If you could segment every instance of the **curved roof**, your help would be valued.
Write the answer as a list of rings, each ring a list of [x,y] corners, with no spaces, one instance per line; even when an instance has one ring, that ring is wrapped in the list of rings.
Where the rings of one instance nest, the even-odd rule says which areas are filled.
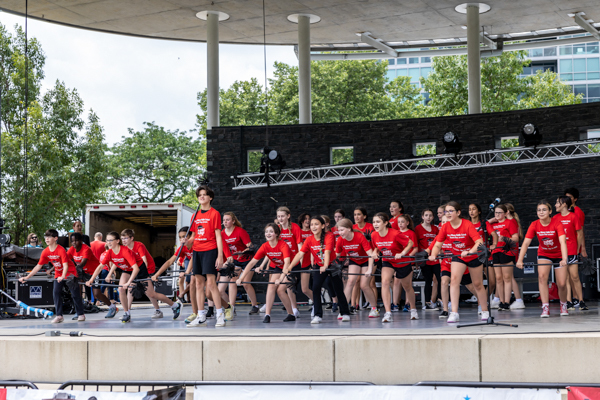
[[[436,45],[450,45],[462,42],[466,35],[466,16],[454,10],[461,1],[430,0],[265,0],[267,44],[291,45],[297,43],[297,26],[287,20],[288,15],[301,13],[318,15],[322,20],[311,27],[311,40],[314,50],[340,49],[347,50],[372,49],[371,45],[362,42],[358,33],[365,32],[393,47],[430,47]],[[37,19],[96,31],[154,38],[204,42],[206,38],[206,22],[195,17],[197,12],[207,10],[222,11],[231,17],[220,23],[219,39],[224,43],[263,44],[263,0],[29,0],[29,16]],[[490,11],[481,15],[480,23],[490,37],[505,40],[584,32],[568,14],[585,11],[585,18],[600,22],[600,0],[485,0],[491,7]],[[25,15],[25,0],[1,0],[0,10]]]

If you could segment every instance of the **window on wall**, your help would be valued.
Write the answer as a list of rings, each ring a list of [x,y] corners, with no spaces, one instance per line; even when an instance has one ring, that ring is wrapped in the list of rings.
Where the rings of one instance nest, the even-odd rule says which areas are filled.
[[[252,149],[247,151],[247,171],[250,173],[258,172],[260,171],[260,167],[262,154],[262,149]]]
[[[505,136],[497,137],[495,147],[498,149],[505,149],[512,148],[520,146],[519,140],[519,136],[513,135],[515,136]],[[518,156],[519,152],[515,150],[514,152],[502,153],[502,160],[516,160]]]
[[[424,141],[422,142],[413,142],[413,155],[417,156],[421,156],[436,155],[436,141]],[[418,160],[417,165],[434,165],[437,160],[424,160],[419,162]]]
[[[354,162],[354,146],[336,146],[330,148],[330,165],[336,165],[345,164]]]

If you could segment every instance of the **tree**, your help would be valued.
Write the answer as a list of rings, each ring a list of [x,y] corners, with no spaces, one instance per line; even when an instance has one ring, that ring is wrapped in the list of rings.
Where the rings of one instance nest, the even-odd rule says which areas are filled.
[[[0,81],[2,93],[1,135],[2,147],[2,203],[2,214],[16,243],[22,243],[30,231],[42,234],[47,228],[66,229],[71,228],[73,219],[79,218],[86,204],[102,198],[102,189],[105,183],[104,172],[106,166],[104,136],[97,114],[90,110],[85,121],[83,102],[76,90],[68,88],[58,80],[52,88],[41,97],[40,91],[45,57],[38,41],[32,38],[28,42],[28,61],[24,54],[25,34],[18,26],[14,36],[8,33],[4,26],[0,25]],[[27,106],[28,113],[27,124],[24,111]],[[24,101],[27,92],[28,102]]]
[[[129,128],[129,135],[111,148],[110,164],[111,188],[109,200],[119,202],[168,202],[179,196],[183,195],[196,185],[199,177],[205,168],[202,160],[205,160],[205,145],[202,138],[193,139],[184,132],[170,131],[153,123],[146,122],[144,130],[138,133]]]
[[[517,106],[521,109],[527,109],[536,108],[557,106],[582,103],[583,94],[575,95],[572,91],[570,86],[560,82],[556,74],[547,70],[543,72],[539,71],[534,75],[527,78],[528,84]]]

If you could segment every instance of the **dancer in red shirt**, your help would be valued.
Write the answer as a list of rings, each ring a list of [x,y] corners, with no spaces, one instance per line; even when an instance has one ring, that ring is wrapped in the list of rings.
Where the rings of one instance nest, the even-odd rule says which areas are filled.
[[[281,232],[280,239],[287,243],[290,248],[291,254],[291,259],[293,259],[298,252],[302,241],[301,237],[302,235],[300,226],[291,220],[291,213],[288,207],[283,206],[278,208],[276,214],[277,224],[279,225]],[[289,298],[290,298],[294,316],[298,318],[300,314],[297,306],[296,295],[291,289],[287,289]]]
[[[489,293],[494,296],[491,302],[490,308],[499,308],[500,303],[500,299],[497,294],[496,275],[492,265],[493,261],[493,258],[490,254],[488,270],[483,271],[487,276],[489,288]],[[482,211],[480,205],[472,202],[469,206],[469,214],[470,220],[483,241],[484,240],[482,226]],[[491,251],[497,246],[498,236],[490,223],[485,221],[489,247]]]
[[[582,257],[587,258],[588,256],[586,251],[584,227],[585,223],[585,214],[576,204],[580,195],[578,189],[574,188],[569,188],[564,191],[564,195],[570,197],[572,202],[572,206],[570,211],[574,213],[579,220],[579,222],[582,228],[580,241],[578,250],[576,254],[581,254]],[[584,300],[582,299],[572,298],[571,288],[576,285],[571,277],[573,275],[569,274],[569,278],[567,282],[567,295],[568,303],[572,302],[570,309],[573,309],[579,305],[579,300]]]
[[[578,251],[583,240],[583,228],[578,217],[574,213],[570,211],[572,204],[571,198],[567,196],[562,196],[557,199],[555,206],[557,213],[552,219],[561,222],[566,236],[568,256],[568,266],[569,278],[567,282],[571,282],[571,286],[575,295],[578,300],[580,310],[587,310],[588,308],[584,302],[581,282],[579,278],[579,267],[577,263],[580,261]],[[567,287],[567,306],[568,310],[574,310],[575,306],[569,297],[570,292]]]
[[[331,228],[331,232],[333,233],[336,240],[339,238],[339,234],[337,228],[337,223],[343,219],[345,218],[345,214],[344,210],[340,209],[336,209],[334,213],[334,219],[335,223],[333,227]]]
[[[471,253],[475,253],[479,244],[484,243],[471,222],[460,217],[461,209],[460,204],[454,201],[450,201],[446,206],[445,212],[449,222],[444,225],[438,235],[430,257],[430,261],[435,261],[444,241],[448,238],[452,241],[452,247],[451,251],[454,255],[452,259],[451,268],[451,285],[450,290],[452,310],[448,318],[449,323],[459,322],[458,308],[460,295],[460,285],[467,266],[477,295],[478,300],[482,307],[482,320],[488,320],[489,314],[485,290],[483,284],[483,270],[482,265],[477,259],[477,255],[468,255]]]
[[[421,266],[421,271],[425,279],[425,304],[423,308],[426,310],[438,310],[437,303],[440,284],[440,264],[436,261],[427,261],[426,265]],[[427,208],[422,211],[421,217],[423,222],[415,227],[415,233],[417,237],[418,251],[424,251],[434,242],[439,230],[432,222],[434,217],[432,210]]]
[[[404,207],[402,203],[402,202],[395,200],[390,203],[389,211],[391,216],[390,220],[390,224],[392,229],[399,230],[398,223],[398,217],[403,214],[404,214]]]
[[[541,317],[545,318],[549,317],[549,306],[548,277],[553,266],[559,293],[560,303],[560,316],[568,316],[566,297],[566,285],[568,274],[567,268],[568,254],[566,239],[562,223],[556,220],[552,220],[550,216],[552,208],[547,201],[543,200],[538,203],[537,210],[537,215],[539,219],[535,221],[530,225],[525,237],[516,266],[520,269],[523,269],[523,261],[528,248],[534,237],[538,238],[539,245],[538,250],[538,279],[540,295],[542,302],[542,312]]]
[[[371,235],[374,231],[373,225],[368,222],[368,214],[366,208],[362,207],[356,207],[354,211],[354,219],[355,223],[352,228],[361,232],[370,243]],[[360,301],[360,294],[361,290],[359,285],[355,285],[350,300],[349,298],[350,309],[350,313],[353,314],[361,308]],[[369,283],[369,287],[371,287],[371,291],[373,291],[371,281]],[[375,289],[374,294],[375,298],[377,298],[377,292]]]
[[[285,285],[288,281],[286,277],[281,278],[281,273],[289,271],[291,252],[288,244],[280,239],[280,229],[278,225],[274,223],[270,223],[265,226],[264,232],[267,242],[262,245],[245,268],[236,282],[238,285],[247,279],[251,270],[261,259],[265,257],[270,261],[268,269],[269,273],[269,282],[273,282],[267,288],[265,317],[262,323],[270,323],[271,319],[271,313],[276,293],[284,305],[288,315],[283,321],[290,322],[297,320],[292,311],[291,303]],[[257,273],[262,273],[263,267],[256,268]]]
[[[404,236],[406,240],[410,240],[413,244],[413,247],[409,255],[413,256],[418,250],[418,240],[416,235],[414,231],[414,224],[411,218],[408,214],[403,214],[398,217],[397,221],[398,225],[398,230],[402,236]],[[393,303],[398,305],[400,301],[402,289],[402,284],[400,279],[394,277],[393,286]],[[403,312],[410,312],[410,306],[408,302],[405,302]]]

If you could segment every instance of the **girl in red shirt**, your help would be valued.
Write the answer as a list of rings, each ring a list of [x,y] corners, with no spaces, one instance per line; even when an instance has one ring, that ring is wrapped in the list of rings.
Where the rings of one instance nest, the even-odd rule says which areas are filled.
[[[308,237],[312,236],[312,232],[310,230],[310,222],[311,218],[308,213],[302,213],[298,219],[299,225],[301,226],[300,235],[300,247],[305,241]],[[302,273],[300,276],[301,290],[309,299],[313,300],[313,293],[309,286],[310,282],[310,274],[306,273]],[[298,270],[305,269],[310,267],[312,262],[310,254],[306,254],[302,259],[302,262],[293,269]]]
[[[507,218],[508,210],[506,206],[501,204],[495,208],[495,220],[492,224],[492,228],[496,233],[498,237],[498,242],[492,253],[498,291],[500,299],[499,310],[520,309],[525,308],[518,287],[512,284],[514,277],[513,271],[518,250],[503,250],[501,247],[505,245],[506,239],[509,239],[516,243],[519,243],[519,226],[516,220]],[[510,306],[510,300],[514,290],[516,300],[514,305]]]
[[[299,245],[302,241],[301,236],[301,229],[298,224],[291,222],[291,213],[289,208],[283,206],[278,208],[276,213],[277,221],[281,231],[281,235],[280,236],[283,241],[287,243],[290,248],[291,254],[292,260],[298,252]],[[294,316],[298,318],[300,314],[297,307],[296,294],[290,289],[288,289],[288,295],[291,301]]]
[[[491,308],[499,308],[500,303],[500,299],[497,294],[496,275],[493,266],[493,258],[490,254],[489,261],[489,266],[493,267],[488,271],[484,269],[484,273],[487,275],[490,294],[494,294],[494,298],[491,303]],[[475,203],[471,203],[469,206],[469,214],[470,220],[479,234],[482,240],[484,239],[481,225],[482,221],[481,219],[482,213],[481,207]],[[490,250],[493,250],[497,246],[498,236],[488,221],[485,221],[488,240]],[[489,238],[493,238],[490,242]]]
[[[548,278],[553,264],[560,300],[560,316],[568,316],[566,300],[566,284],[568,273],[567,269],[568,253],[565,233],[562,225],[559,221],[550,219],[551,211],[551,206],[547,201],[543,200],[538,203],[537,210],[537,215],[539,219],[532,223],[526,233],[516,266],[520,269],[523,269],[523,262],[526,252],[534,237],[537,236],[539,244],[538,251],[538,278],[540,295],[542,302],[542,312],[541,317],[545,318],[549,317],[549,307]]]
[[[274,283],[267,286],[266,307],[265,317],[262,323],[270,323],[270,316],[276,293],[284,305],[288,314],[283,321],[288,322],[295,321],[296,317],[293,314],[291,303],[285,286],[280,283],[287,283],[287,278],[281,278],[282,271],[288,272],[291,256],[291,252],[288,244],[280,239],[280,229],[278,225],[274,223],[268,223],[265,228],[264,231],[267,242],[262,245],[242,272],[236,283],[239,285],[248,277],[252,269],[262,258],[266,257],[270,262],[268,269],[269,273],[269,282]],[[263,267],[261,266],[255,270],[258,274],[262,272]]]
[[[414,223],[408,214],[403,214],[397,217],[398,229],[401,235],[405,237],[413,243],[413,247],[409,255],[414,255],[418,250],[418,240],[416,235],[414,231]],[[400,298],[401,298],[402,286],[400,279],[394,277],[393,286],[393,304],[399,304]],[[403,311],[407,313],[410,309],[410,306],[408,302],[406,302]]]
[[[343,219],[337,223],[337,227],[340,234],[335,246],[335,252],[338,258],[343,257],[342,261],[347,261],[348,269],[348,274],[362,274],[359,284],[372,308],[369,314],[369,318],[375,318],[380,317],[376,307],[377,302],[369,285],[371,276],[375,272],[374,268],[373,258],[366,258],[374,256],[370,244],[362,234],[358,232],[354,232],[352,228],[352,222],[348,219]],[[344,288],[344,294],[346,298],[350,297],[354,287],[359,278],[359,275],[349,275]],[[360,258],[352,258],[353,256]]]
[[[338,295],[340,311],[343,323],[350,321],[349,314],[348,304],[343,291],[343,283],[340,275],[333,276],[330,271],[327,270],[330,264],[331,254],[334,249],[334,235],[325,231],[325,221],[319,215],[311,218],[310,225],[311,231],[313,235],[305,240],[300,250],[293,260],[291,264],[293,266],[299,263],[303,256],[309,252],[312,256],[315,264],[318,268],[314,269],[313,276],[313,292],[320,293],[326,278],[330,275],[336,294]],[[322,322],[323,313],[321,295],[314,296],[314,304],[313,308],[314,314],[311,324],[318,324]],[[284,268],[284,274],[289,271],[289,265]],[[278,281],[282,282],[281,276]]]
[[[340,209],[336,209],[334,213],[334,219],[335,223],[333,227],[331,228],[331,232],[333,233],[336,240],[340,237],[339,236],[337,225],[338,222],[345,218],[345,214],[344,210]]]
[[[569,310],[575,309],[574,305],[571,300],[568,282],[570,282],[577,300],[580,299],[579,304],[580,310],[587,310],[588,308],[583,300],[582,284],[579,278],[579,269],[577,263],[579,260],[578,250],[581,246],[583,239],[583,227],[580,223],[580,219],[570,210],[572,206],[572,202],[569,196],[562,196],[557,199],[555,206],[557,213],[552,219],[561,222],[565,231],[568,255],[568,266],[569,278],[567,282],[567,305]]]
[[[437,303],[438,296],[440,285],[440,267],[439,262],[427,261],[426,265],[421,266],[421,271],[425,278],[425,299],[426,301],[424,309],[429,310],[438,310]],[[423,209],[421,216],[423,222],[415,227],[415,233],[417,237],[418,250],[423,251],[427,249],[435,239],[439,231],[437,227],[431,224],[434,217],[432,209]]]
[[[355,223],[352,228],[361,232],[370,243],[371,235],[374,231],[373,225],[367,221],[368,215],[366,208],[362,207],[356,207],[354,211],[354,219]],[[352,315],[356,310],[360,309],[360,294],[361,288],[357,285],[355,285],[352,294],[350,302],[350,311]],[[376,289],[374,293],[375,298],[377,298]],[[369,286],[372,287],[371,283],[370,281]]]
[[[434,262],[445,240],[449,238],[452,242],[451,252],[454,254],[451,264],[451,275],[450,294],[452,307],[452,311],[448,318],[448,323],[459,322],[459,317],[458,310],[460,295],[460,285],[466,268],[469,268],[469,272],[477,295],[478,300],[482,308],[481,320],[487,320],[489,316],[485,290],[483,286],[483,270],[482,265],[477,259],[477,255],[469,255],[469,253],[475,253],[479,244],[484,243],[471,222],[460,217],[461,209],[460,204],[454,201],[450,201],[446,206],[445,210],[448,221],[440,230],[438,235],[429,260]]]
[[[395,200],[390,203],[390,207],[389,208],[391,217],[389,221],[392,229],[399,230],[398,223],[398,217],[403,214],[404,214],[404,207],[402,203],[402,202]]]

